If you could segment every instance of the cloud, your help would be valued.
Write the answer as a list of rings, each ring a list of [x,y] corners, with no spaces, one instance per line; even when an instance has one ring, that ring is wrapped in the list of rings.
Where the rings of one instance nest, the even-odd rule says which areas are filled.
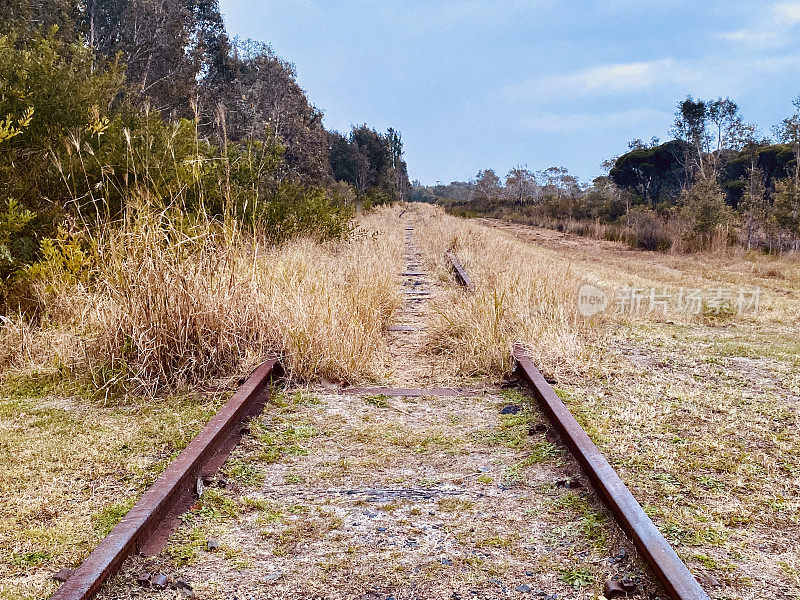
[[[609,95],[649,90],[658,86],[662,87],[669,84],[690,82],[694,78],[688,69],[672,58],[667,58],[659,60],[598,65],[570,73],[542,77],[524,83],[507,86],[505,90],[506,95],[514,99],[524,99],[554,97],[559,98],[568,97]]]
[[[560,132],[601,129],[606,130],[633,125],[650,123],[661,124],[668,122],[672,115],[655,109],[641,108],[608,113],[578,113],[566,114],[548,113],[527,117],[522,120],[522,126],[529,130],[544,132]]]
[[[750,27],[729,31],[718,32],[714,37],[728,42],[742,44],[755,48],[769,48],[786,44],[792,39],[791,30],[800,23],[800,1],[793,0],[773,3],[760,12],[759,17],[753,20]]]

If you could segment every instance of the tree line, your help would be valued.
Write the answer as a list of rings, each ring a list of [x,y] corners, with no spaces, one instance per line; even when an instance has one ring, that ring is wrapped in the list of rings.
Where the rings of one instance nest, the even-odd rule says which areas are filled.
[[[294,65],[278,56],[268,44],[229,38],[216,0],[0,0],[0,182],[0,301],[11,279],[40,257],[43,240],[70,237],[79,229],[115,221],[141,202],[222,217],[230,215],[260,224],[275,242],[297,234],[338,235],[345,231],[352,207],[402,199],[409,187],[401,137],[397,131],[379,132],[366,125],[355,125],[347,135],[324,129],[322,111],[311,103],[298,82]]]
[[[606,174],[584,184],[562,167],[552,167],[535,172],[522,165],[512,168],[503,179],[491,169],[481,170],[471,181],[432,186],[412,185],[411,197],[416,200],[441,203],[457,214],[494,216],[621,240],[649,249],[698,250],[740,244],[747,248],[779,252],[800,249],[800,96],[793,101],[794,112],[773,127],[769,135],[760,133],[757,126],[744,120],[736,103],[729,98],[695,99],[690,96],[678,102],[669,140],[664,142],[655,137],[647,141],[636,139],[629,142],[627,151],[602,163]]]

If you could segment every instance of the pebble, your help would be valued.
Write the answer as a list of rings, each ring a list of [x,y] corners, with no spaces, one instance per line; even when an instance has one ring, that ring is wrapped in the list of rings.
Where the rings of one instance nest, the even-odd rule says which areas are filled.
[[[137,575],[137,582],[140,586],[145,587],[149,587],[150,583],[150,579],[151,577],[150,573],[144,572]]]
[[[443,558],[440,560],[441,564],[449,566],[454,564],[453,563],[451,560],[450,560],[446,558]]]
[[[219,547],[219,542],[216,538],[211,538],[207,540],[206,546],[208,551],[214,551],[218,549]]]
[[[520,410],[520,406],[515,404],[511,404],[504,407],[500,410],[500,414],[504,415],[509,414],[513,415],[517,414]]]
[[[515,588],[515,591],[523,593],[526,593],[531,591],[531,586],[527,584],[521,584]]]
[[[182,579],[178,579],[175,584],[178,589],[180,589],[191,590],[192,588],[190,584],[189,583]]]
[[[167,577],[163,574],[156,574],[151,577],[150,582],[153,588],[161,590],[166,588],[168,583]]]

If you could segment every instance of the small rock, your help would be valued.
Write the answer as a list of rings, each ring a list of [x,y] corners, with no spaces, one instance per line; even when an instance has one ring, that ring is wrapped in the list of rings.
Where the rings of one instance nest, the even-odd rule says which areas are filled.
[[[270,573],[265,576],[265,580],[268,581],[275,581],[279,579],[283,576],[283,572],[279,571],[277,572]]]
[[[442,565],[450,566],[454,563],[450,560],[446,558],[442,558],[440,561]]]
[[[192,588],[190,584],[184,580],[182,579],[178,579],[175,583],[176,588],[178,589],[182,589],[191,590]]]
[[[581,482],[577,479],[571,478],[566,478],[564,479],[560,479],[555,482],[556,487],[562,488],[566,488],[575,489],[583,487]]]
[[[625,562],[629,558],[629,554],[625,548],[621,548],[618,553],[616,557],[617,562]]]
[[[137,577],[137,584],[143,587],[150,587],[150,581],[151,577],[150,573],[142,572]]]
[[[708,587],[722,587],[722,585],[717,578],[712,575],[708,574],[707,575],[699,576],[697,577],[697,581],[702,584]]]
[[[207,540],[206,546],[208,551],[214,551],[218,549],[219,547],[219,542],[216,538],[211,538]]]
[[[377,530],[379,532],[383,532],[387,531],[387,528],[385,527],[378,527]]]
[[[531,586],[527,584],[522,584],[518,586],[515,589],[517,592],[526,593],[531,591]]]
[[[500,415],[504,415],[508,414],[513,415],[517,414],[520,410],[520,406],[515,404],[511,404],[504,407],[500,410]]]
[[[530,577],[534,575],[534,572],[532,571],[527,571],[525,572],[526,576]]]
[[[168,584],[168,578],[163,574],[156,574],[151,577],[150,582],[153,588],[156,589],[161,590],[166,588]]]
[[[61,582],[65,582],[71,577],[75,570],[63,568],[53,575],[52,578],[55,581]]]

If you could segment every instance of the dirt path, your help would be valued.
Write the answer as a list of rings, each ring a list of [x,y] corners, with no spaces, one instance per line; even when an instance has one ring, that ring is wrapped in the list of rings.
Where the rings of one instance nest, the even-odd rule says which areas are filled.
[[[208,486],[163,553],[152,559],[137,558],[101,593],[101,598],[157,598],[250,599],[307,598],[379,600],[438,598],[496,598],[595,599],[609,576],[632,578],[648,594],[656,589],[644,575],[631,545],[624,539],[582,479],[576,465],[526,398],[516,389],[489,388],[461,394],[433,389],[437,373],[423,352],[429,301],[438,287],[423,270],[411,212],[399,224],[405,228],[405,270],[397,275],[403,279],[404,311],[387,335],[392,362],[391,385],[429,389],[411,396],[333,388],[279,390],[226,465],[224,479]],[[160,591],[136,585],[136,576],[142,572],[166,574],[173,587]],[[180,589],[179,580],[191,588]]]

